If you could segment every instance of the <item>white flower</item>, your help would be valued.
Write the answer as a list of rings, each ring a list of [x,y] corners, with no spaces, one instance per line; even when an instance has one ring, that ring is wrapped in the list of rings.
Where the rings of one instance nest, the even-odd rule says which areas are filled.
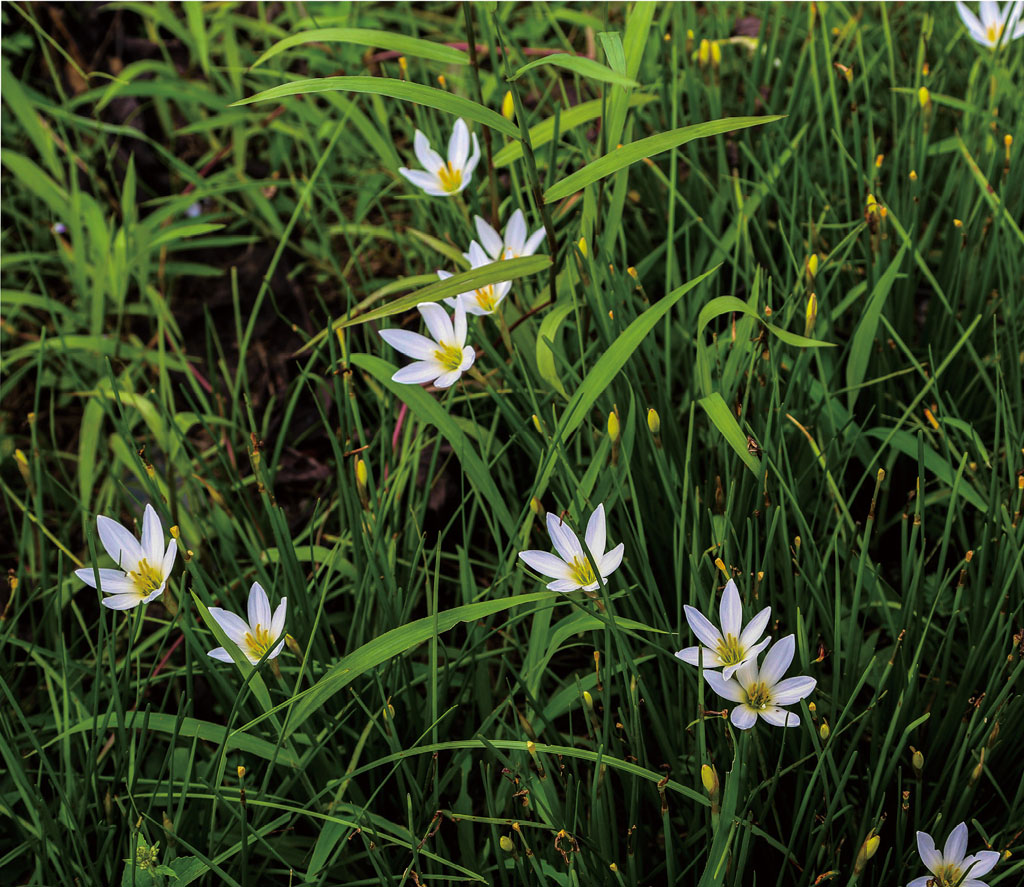
[[[750,659],[737,669],[732,679],[726,680],[716,671],[703,671],[705,678],[715,692],[725,699],[739,703],[731,712],[731,719],[734,725],[742,730],[751,728],[759,716],[774,726],[797,727],[800,721],[799,715],[785,710],[782,706],[794,704],[811,693],[817,684],[815,679],[803,676],[780,680],[792,661],[795,650],[794,635],[788,635],[773,645],[766,654],[759,670],[756,658]]]
[[[992,870],[1001,858],[998,851],[984,851],[965,857],[968,838],[968,830],[966,824],[962,822],[951,832],[941,853],[936,849],[933,837],[921,831],[917,831],[917,844],[922,861],[932,874],[914,879],[906,887],[982,887],[988,887],[979,878]]]
[[[489,284],[469,292],[462,293],[455,297],[444,299],[445,303],[453,307],[457,307],[458,302],[462,302],[466,311],[471,314],[480,316],[493,313],[511,289],[511,281],[502,281],[493,284]],[[470,251],[467,255],[473,270],[493,263],[492,259],[486,255],[481,247],[474,240],[470,246]],[[451,273],[444,271],[438,271],[438,277],[443,280],[453,277]]]
[[[153,506],[148,503],[144,512],[141,542],[127,529],[116,521],[101,515],[97,517],[97,529],[101,544],[120,569],[86,567],[75,571],[76,576],[91,587],[97,587],[96,576],[98,572],[100,590],[111,597],[103,598],[102,603],[110,609],[125,610],[152,601],[163,592],[176,557],[176,541],[172,538],[165,551],[163,526]]]
[[[544,228],[540,228],[527,238],[527,228],[525,218],[521,209],[517,209],[510,217],[505,229],[504,238],[480,216],[474,216],[476,230],[484,251],[492,260],[509,259],[533,255],[537,251],[545,236]],[[468,260],[472,261],[470,253],[463,254]]]
[[[749,660],[754,659],[770,643],[770,636],[759,640],[769,621],[771,608],[767,607],[762,610],[741,630],[742,620],[742,611],[739,593],[735,582],[730,579],[724,590],[720,607],[721,632],[702,614],[694,607],[685,604],[684,612],[690,628],[704,646],[686,648],[674,654],[681,660],[693,665],[698,665],[698,659],[702,654],[703,668],[708,669],[723,667],[722,678],[728,681],[739,667]]]
[[[1024,12],[1024,0],[1017,0],[1007,3],[1002,6],[993,0],[982,0],[979,5],[980,19],[974,15],[962,0],[956,0],[958,12],[972,39],[982,45],[992,48],[1006,44],[1024,35],[1024,23],[1020,20]]]
[[[232,641],[254,666],[269,652],[268,659],[276,659],[284,645],[284,639],[277,642],[283,633],[286,613],[287,598],[283,597],[272,615],[267,594],[259,583],[253,582],[248,599],[248,623],[236,614],[217,607],[210,607],[209,612]],[[231,663],[233,658],[223,646],[207,652],[209,656],[220,661]]]
[[[473,364],[475,356],[473,348],[465,345],[467,330],[465,306],[458,300],[454,315],[454,326],[445,309],[436,303],[420,303],[417,307],[433,339],[414,332],[397,329],[380,330],[379,334],[389,344],[402,353],[414,358],[414,362],[398,370],[391,378],[397,383],[420,384],[433,381],[437,388],[448,388]]]
[[[472,155],[470,149],[471,140],[467,124],[460,117],[455,124],[449,141],[447,162],[431,148],[429,140],[421,131],[417,130],[414,137],[414,150],[417,158],[425,170],[411,170],[402,166],[398,171],[412,183],[432,196],[452,196],[465,189],[480,158],[480,150],[476,134],[472,135]]]
[[[599,588],[599,582],[575,533],[554,514],[549,512],[547,516],[547,529],[558,556],[545,551],[529,550],[520,552],[519,557],[529,566],[538,572],[555,580],[547,585],[547,589],[564,592],[580,589],[590,592]],[[586,544],[597,566],[602,581],[619,567],[625,550],[623,542],[605,554],[606,538],[606,524],[604,507],[601,503],[590,516],[585,535]]]

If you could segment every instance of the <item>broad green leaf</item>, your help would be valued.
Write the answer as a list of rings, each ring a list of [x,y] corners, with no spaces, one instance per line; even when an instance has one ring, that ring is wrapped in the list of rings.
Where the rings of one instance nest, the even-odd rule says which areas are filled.
[[[531,70],[544,66],[556,66],[570,71],[582,77],[601,82],[609,83],[631,88],[639,85],[633,80],[590,58],[563,53],[558,53],[536,59],[519,68],[509,79],[515,80]]]
[[[747,449],[747,437],[743,432],[722,396],[716,391],[707,396],[700,398],[698,402],[718,430],[747,466],[756,476],[760,476],[761,467],[760,460]]]
[[[540,325],[536,343],[536,361],[539,374],[546,381],[560,394],[568,400],[569,396],[557,372],[552,348],[549,342],[556,342],[557,331],[562,322],[576,308],[570,301],[562,305],[555,306],[544,318]]]
[[[561,135],[585,123],[600,117],[604,106],[603,100],[597,99],[578,104],[562,111],[558,118],[559,131]],[[534,150],[541,146],[550,142],[554,136],[555,118],[551,117],[529,128],[530,141]],[[506,145],[494,155],[493,164],[496,168],[505,166],[523,157],[523,147],[521,141],[514,141]],[[631,107],[643,105],[655,100],[655,96],[643,95],[633,95],[627,104]]]
[[[564,198],[605,177],[643,159],[651,157],[694,140],[772,122],[781,119],[783,115],[729,118],[686,126],[645,138],[614,150],[551,186],[544,194],[544,202],[548,203]]]
[[[391,378],[397,368],[379,358],[365,354],[352,354],[350,363],[368,372],[408,406],[418,419],[436,428],[452,447],[455,455],[459,460],[473,488],[481,498],[482,505],[488,512],[496,516],[501,527],[508,536],[515,535],[516,523],[494,481],[490,469],[477,452],[476,448],[437,400],[420,386],[394,382]],[[499,546],[504,540],[497,539]]]
[[[255,68],[275,56],[296,46],[312,43],[327,43],[338,42],[378,48],[398,52],[404,55],[455,65],[469,65],[470,59],[466,53],[444,44],[404,35],[396,31],[387,31],[359,28],[332,27],[309,30],[290,35],[271,46],[250,66]]]
[[[848,408],[852,410],[860,391],[860,385],[864,378],[873,346],[882,309],[900,268],[907,248],[905,243],[877,282],[868,300],[859,324],[852,338],[850,353],[846,368],[846,384],[848,388]]]
[[[296,95],[336,91],[381,95],[426,106],[487,126],[512,138],[518,138],[519,129],[496,112],[468,99],[437,88],[391,78],[364,76],[336,76],[323,78],[301,80],[280,85],[233,103],[230,107],[275,100]]]
[[[19,183],[30,191],[45,204],[53,215],[55,221],[68,220],[68,216],[71,211],[71,205],[68,193],[51,178],[45,171],[29,158],[8,149],[1,149],[0,154],[0,164],[6,167]]]
[[[413,621],[383,634],[344,657],[329,669],[314,686],[296,696],[287,704],[296,703],[288,722],[286,737],[303,725],[310,715],[359,676],[423,643],[437,633],[447,631],[462,622],[473,622],[518,606],[552,600],[558,596],[557,592],[544,591],[464,605]]]

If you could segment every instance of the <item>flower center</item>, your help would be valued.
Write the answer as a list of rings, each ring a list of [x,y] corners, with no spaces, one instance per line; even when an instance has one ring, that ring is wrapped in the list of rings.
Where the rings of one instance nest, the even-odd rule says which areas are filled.
[[[1002,34],[1004,27],[1003,23],[996,23],[987,25],[987,36],[988,40],[993,46],[997,44]]]
[[[138,562],[136,571],[128,571],[128,575],[134,584],[137,591],[142,597],[160,588],[163,578],[158,568],[150,565],[146,559],[142,559]]]
[[[453,168],[449,161],[437,173],[441,186],[444,190],[450,193],[455,193],[460,189],[462,182],[462,170]]]
[[[585,556],[581,555],[573,558],[569,565],[571,577],[581,588],[596,583],[597,579],[590,563]]]
[[[745,658],[744,654],[744,650],[741,646],[738,638],[733,635],[728,634],[719,642],[715,651],[724,665],[729,666],[741,664]]]
[[[759,682],[746,689],[748,700],[748,705],[753,708],[759,710],[766,710],[771,703],[771,696],[770,689],[764,682]]]
[[[962,880],[963,874],[959,866],[951,863],[941,863],[933,873],[934,878],[932,879],[937,887],[953,887],[958,884]]]
[[[448,371],[454,371],[459,369],[462,364],[463,356],[462,350],[453,344],[439,343],[440,347],[433,353],[438,362]]]
[[[261,624],[257,623],[250,632],[247,632],[244,637],[247,653],[250,657],[258,660],[269,650],[273,640],[270,635],[269,630],[264,628]]]
[[[476,301],[481,309],[489,313],[494,311],[497,306],[497,302],[495,298],[493,286],[488,286],[475,290]]]

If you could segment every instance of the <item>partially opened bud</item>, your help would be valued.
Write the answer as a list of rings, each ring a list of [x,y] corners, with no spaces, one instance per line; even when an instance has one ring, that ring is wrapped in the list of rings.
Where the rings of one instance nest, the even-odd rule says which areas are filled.
[[[815,326],[818,309],[817,298],[815,293],[811,292],[808,298],[805,319],[805,327],[804,336],[809,338]]]
[[[868,838],[864,842],[859,850],[854,869],[854,874],[859,875],[863,870],[867,863],[876,854],[880,841],[879,835],[869,834]]]
[[[817,273],[819,265],[819,259],[817,253],[813,253],[806,259],[805,266],[807,276],[813,281]]]

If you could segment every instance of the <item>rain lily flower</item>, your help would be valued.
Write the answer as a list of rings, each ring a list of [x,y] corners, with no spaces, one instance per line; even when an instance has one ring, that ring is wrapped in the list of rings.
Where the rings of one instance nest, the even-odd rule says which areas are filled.
[[[691,629],[704,646],[694,646],[683,649],[675,654],[680,660],[696,666],[702,657],[703,668],[709,669],[723,667],[722,678],[728,681],[739,667],[759,654],[770,643],[770,637],[760,638],[769,621],[771,608],[767,607],[762,610],[742,629],[742,610],[738,590],[734,581],[730,579],[725,588],[720,606],[721,632],[702,614],[694,607],[685,604],[684,613]]]
[[[173,538],[164,549],[164,531],[159,517],[152,505],[147,504],[144,512],[141,544],[132,532],[113,519],[101,515],[97,517],[97,531],[102,544],[119,569],[86,567],[75,571],[76,576],[91,587],[97,587],[97,572],[100,591],[110,596],[103,599],[102,604],[110,609],[125,610],[152,601],[163,592],[175,560],[177,547]]]
[[[235,614],[218,607],[210,607],[209,611],[232,642],[236,644],[252,665],[256,665],[269,651],[268,659],[274,659],[280,654],[285,642],[283,638],[278,642],[283,633],[286,613],[287,598],[283,597],[272,615],[268,596],[259,583],[253,582],[248,599],[248,622]],[[224,647],[218,647],[208,652],[208,656],[230,664],[234,660]]]
[[[459,193],[468,186],[473,172],[480,158],[480,149],[476,134],[472,135],[472,155],[470,149],[471,140],[468,127],[464,120],[460,118],[455,123],[449,143],[447,162],[431,148],[429,140],[421,131],[417,130],[414,137],[414,151],[424,170],[411,170],[402,166],[398,171],[413,184],[432,196],[452,196]]]
[[[791,705],[810,694],[817,684],[815,679],[803,676],[780,680],[792,661],[795,650],[794,635],[787,635],[769,649],[759,670],[756,658],[749,659],[737,669],[731,679],[727,680],[716,671],[704,671],[704,677],[717,695],[739,704],[731,711],[731,720],[738,729],[749,729],[755,724],[758,716],[774,726],[797,727],[800,721],[799,715],[785,710],[782,706]]]
[[[984,851],[965,857],[968,838],[968,828],[962,821],[950,834],[941,853],[936,848],[933,838],[924,832],[917,831],[917,844],[922,861],[932,874],[917,878],[910,882],[907,887],[981,887],[988,887],[979,878],[992,870],[1001,858],[998,851]]]
[[[445,299],[445,303],[457,308],[457,302],[462,302],[466,311],[471,314],[480,316],[493,313],[501,302],[511,289],[511,281],[502,281],[493,284],[489,284],[469,292],[462,293],[455,297]],[[470,247],[470,251],[467,255],[473,270],[493,263],[493,259],[486,255],[480,245],[473,241]],[[454,276],[445,271],[438,271],[438,277],[443,280]]]
[[[554,514],[549,512],[547,516],[547,527],[549,535],[558,555],[538,550],[521,551],[518,556],[529,566],[538,572],[555,580],[547,584],[547,589],[564,592],[580,589],[591,591],[598,589],[600,583],[575,533]],[[601,580],[606,580],[620,565],[625,550],[622,542],[606,554],[606,522],[604,506],[600,504],[590,516],[585,535],[586,544],[598,568]]]
[[[957,8],[960,16],[972,39],[981,45],[993,48],[1003,45],[1024,35],[1024,24],[1021,20],[1024,13],[1024,0],[1017,0],[1007,3],[1002,6],[993,0],[984,0],[979,4],[980,20],[961,0],[957,0]]]
[[[521,209],[517,209],[510,217],[505,229],[504,238],[480,216],[474,216],[476,230],[484,251],[492,260],[509,259],[533,255],[544,240],[545,232],[542,227],[528,237],[525,217]],[[470,253],[463,254],[468,260],[473,261]]]
[[[414,362],[398,370],[392,377],[392,381],[411,384],[420,384],[433,381],[437,388],[448,388],[474,363],[475,353],[472,347],[465,345],[467,331],[466,308],[460,299],[455,306],[454,325],[444,308],[435,303],[420,303],[417,307],[433,339],[407,330],[393,329],[380,330],[379,334],[389,344],[402,353],[414,358]]]

